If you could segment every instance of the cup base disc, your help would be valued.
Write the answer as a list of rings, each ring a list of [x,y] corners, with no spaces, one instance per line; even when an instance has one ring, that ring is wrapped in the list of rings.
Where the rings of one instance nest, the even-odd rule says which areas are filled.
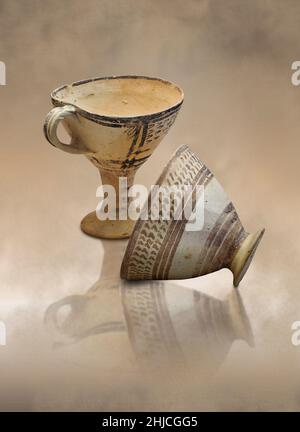
[[[130,237],[131,233],[132,233],[135,221],[129,220],[117,220],[113,221],[109,220],[102,221],[97,218],[95,211],[85,216],[81,222],[81,229],[84,233],[93,237],[99,238],[110,239],[122,239]]]
[[[251,262],[258,246],[265,231],[265,229],[263,229],[254,234],[248,234],[248,235],[242,244],[232,263],[231,267],[230,267],[234,275],[234,279],[233,283],[236,288],[243,278],[248,269]]]

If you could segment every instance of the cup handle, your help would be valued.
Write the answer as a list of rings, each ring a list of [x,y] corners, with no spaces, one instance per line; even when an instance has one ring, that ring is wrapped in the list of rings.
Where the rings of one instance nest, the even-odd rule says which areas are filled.
[[[80,308],[84,303],[85,298],[81,295],[72,295],[54,303],[48,307],[45,313],[45,318],[44,320],[47,326],[60,330],[60,327],[58,323],[58,314],[60,309],[65,306],[70,306],[71,310],[69,316],[80,309]]]
[[[76,116],[76,108],[71,105],[65,105],[65,106],[53,108],[47,115],[45,119],[44,126],[44,133],[46,138],[50,144],[66,152],[74,154],[78,154],[91,153],[86,147],[81,145],[75,146],[73,141],[69,144],[65,144],[61,142],[57,136],[57,128],[60,121],[69,116]]]

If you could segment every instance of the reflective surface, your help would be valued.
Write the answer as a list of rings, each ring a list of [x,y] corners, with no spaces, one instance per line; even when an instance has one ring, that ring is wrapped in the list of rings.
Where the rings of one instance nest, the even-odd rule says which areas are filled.
[[[0,317],[7,329],[6,346],[0,346],[0,409],[49,410],[194,410],[288,410],[300,408],[300,348],[291,344],[291,324],[300,319],[299,256],[300,88],[291,85],[291,62],[299,59],[299,3],[292,0],[280,2],[243,1],[243,8],[234,0],[224,2],[187,0],[183,9],[181,0],[158,2],[140,1],[138,9],[134,0],[119,1],[91,0],[71,2],[74,7],[67,8],[58,0],[45,1],[42,8],[32,1],[16,2],[2,0],[0,19],[1,60],[7,64],[7,86],[0,86],[1,157],[0,184],[1,207],[0,218]],[[49,108],[49,92],[60,84],[88,77],[127,73],[160,76],[178,83],[185,91],[185,102],[176,123],[159,148],[137,173],[136,182],[149,185],[154,183],[175,149],[182,144],[188,144],[216,175],[232,199],[247,230],[252,233],[259,226],[266,226],[266,234],[237,293],[232,290],[232,275],[226,270],[196,279],[142,287],[143,296],[140,300],[137,286],[121,288],[118,269],[123,251],[113,242],[116,251],[108,249],[107,244],[84,235],[78,225],[87,208],[94,209],[98,203],[96,196],[97,172],[87,160],[60,152],[46,143],[41,129]],[[134,314],[136,301],[152,302],[155,327],[148,329],[147,315]],[[251,323],[256,347],[251,347],[249,335],[247,321]],[[130,333],[125,313],[136,320]],[[235,305],[236,315],[225,305]],[[61,133],[62,142],[69,139]]]
[[[233,289],[223,301],[195,290],[176,284],[155,281],[130,283],[116,279],[112,274],[118,274],[120,264],[115,253],[123,249],[121,244],[105,242],[104,259],[102,266],[103,272],[98,281],[83,295],[71,295],[50,305],[46,312],[45,321],[49,330],[55,333],[53,346],[61,346],[78,342],[85,338],[108,333],[112,334],[125,332],[131,347],[136,356],[136,360],[141,366],[156,367],[180,365],[187,369],[195,367],[201,370],[201,365],[205,367],[210,366],[212,370],[224,360],[233,342],[241,338],[253,346],[253,337],[247,315],[238,292]],[[107,267],[112,277],[104,277],[108,272]]]

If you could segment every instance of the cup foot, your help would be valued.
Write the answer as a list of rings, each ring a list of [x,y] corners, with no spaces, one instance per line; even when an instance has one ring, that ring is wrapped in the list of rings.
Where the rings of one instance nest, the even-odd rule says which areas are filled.
[[[248,235],[241,245],[232,262],[230,268],[233,273],[234,277],[233,285],[237,287],[246,273],[253,258],[257,248],[263,235],[265,230],[263,229],[254,234],[248,234]]]
[[[130,237],[134,226],[135,221],[130,220],[117,220],[113,221],[109,220],[102,221],[97,218],[95,211],[85,216],[81,222],[81,229],[84,233],[93,237],[109,239],[122,239]]]

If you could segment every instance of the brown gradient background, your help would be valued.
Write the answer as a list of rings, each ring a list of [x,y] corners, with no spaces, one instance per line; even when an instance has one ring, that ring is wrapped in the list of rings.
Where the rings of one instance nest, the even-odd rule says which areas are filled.
[[[300,89],[291,85],[291,62],[300,59],[300,3],[296,0],[130,0],[0,1],[0,58],[7,66],[7,85],[0,87],[1,193],[0,233],[0,319],[7,324],[7,347],[0,347],[0,409],[47,410],[139,410],[143,409],[196,410],[292,410],[300,408],[300,349],[291,345],[291,323],[300,319],[299,245]],[[98,280],[103,256],[103,243],[79,232],[79,220],[96,206],[97,171],[85,158],[66,154],[49,146],[42,134],[43,119],[50,108],[49,92],[60,85],[84,78],[115,74],[138,74],[158,76],[175,81],[185,90],[185,101],[175,125],[148,162],[139,170],[136,180],[149,185],[154,182],[175,149],[182,144],[188,144],[213,171],[232,199],[246,228],[251,233],[265,226],[266,233],[253,262],[239,289],[255,338],[255,349],[240,341],[235,342],[221,367],[211,376],[204,368],[198,378],[172,376],[171,380],[140,373],[125,335],[97,335],[59,349],[53,349],[53,340],[44,323],[44,312],[50,304],[71,294],[83,294]],[[230,271],[224,270],[219,273],[181,283],[221,297],[233,288]],[[108,272],[117,279],[121,254]],[[108,306],[103,302],[98,314],[108,313]]]

